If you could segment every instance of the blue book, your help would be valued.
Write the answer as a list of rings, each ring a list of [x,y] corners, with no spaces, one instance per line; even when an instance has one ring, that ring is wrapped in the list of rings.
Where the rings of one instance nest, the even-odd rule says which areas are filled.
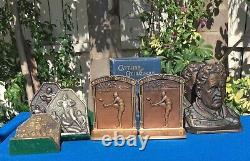
[[[132,57],[128,58],[111,58],[110,61],[110,67],[111,75],[121,75],[125,76],[138,80],[146,76],[155,74],[159,74],[161,71],[161,65],[160,60],[159,58],[145,57]],[[140,121],[139,102],[139,97],[137,97],[136,104],[137,108],[136,113],[136,126],[138,130],[140,126]],[[136,90],[136,94],[139,95],[139,86],[137,83]]]
[[[132,57],[128,58],[111,58],[110,63],[111,70],[111,75],[121,75],[125,76],[138,80],[146,76],[155,74],[159,74],[161,71],[161,67],[160,60],[159,58],[145,57]]]

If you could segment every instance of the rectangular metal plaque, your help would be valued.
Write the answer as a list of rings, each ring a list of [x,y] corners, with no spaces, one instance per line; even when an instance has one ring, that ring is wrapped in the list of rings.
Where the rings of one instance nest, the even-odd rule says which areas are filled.
[[[101,139],[103,135],[107,135],[108,134],[112,136],[114,132],[117,132],[124,135],[136,134],[135,121],[135,80],[127,77],[121,76],[105,76],[107,77],[102,77],[92,81],[94,103],[95,105],[94,111],[95,115],[94,128],[92,132],[92,139]]]
[[[183,86],[184,80],[180,77],[169,75],[160,74],[158,75],[149,76],[144,78],[139,81],[140,85],[140,110],[141,114],[140,129],[140,135],[144,136],[149,134],[151,139],[179,138],[185,137],[185,132],[183,128],[183,111],[182,107],[183,99]]]

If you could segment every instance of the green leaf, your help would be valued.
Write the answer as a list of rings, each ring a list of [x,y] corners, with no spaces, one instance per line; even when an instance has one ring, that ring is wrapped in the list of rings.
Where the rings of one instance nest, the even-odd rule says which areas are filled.
[[[236,94],[234,98],[236,103],[240,103],[240,101],[244,94],[244,90],[242,89],[240,90],[236,93]]]
[[[172,65],[170,61],[168,61],[165,63],[165,67],[164,71],[168,74],[172,74],[171,69],[172,69]]]
[[[182,72],[185,67],[185,62],[181,61],[176,61],[176,66],[174,71],[175,73],[179,73]]]

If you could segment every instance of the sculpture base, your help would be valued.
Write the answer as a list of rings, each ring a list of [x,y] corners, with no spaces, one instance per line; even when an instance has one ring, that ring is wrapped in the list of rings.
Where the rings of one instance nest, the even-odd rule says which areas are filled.
[[[234,132],[240,132],[241,130],[241,126],[239,125],[237,126],[233,126],[217,127],[208,127],[204,128],[196,127],[185,127],[186,131],[190,133],[199,134],[214,133],[219,133]]]
[[[186,133],[184,129],[185,128],[153,128],[151,129],[141,129],[140,128],[139,133],[144,139],[148,134],[149,138],[150,139],[176,139],[180,138],[178,139],[186,138]]]
[[[86,140],[90,139],[90,135],[88,134],[68,134],[64,135],[61,135],[61,136],[62,141],[66,141],[81,140]]]
[[[114,136],[117,135],[121,135],[125,137],[128,137],[130,135],[137,135],[137,131],[136,128],[131,128],[133,129],[94,129],[91,134],[91,140],[102,140],[102,139],[104,135],[108,135],[113,139]]]
[[[49,153],[55,153],[60,151],[60,148],[55,142],[52,138],[29,138],[15,139],[15,138],[11,140],[9,146],[9,153],[12,155],[30,154]]]

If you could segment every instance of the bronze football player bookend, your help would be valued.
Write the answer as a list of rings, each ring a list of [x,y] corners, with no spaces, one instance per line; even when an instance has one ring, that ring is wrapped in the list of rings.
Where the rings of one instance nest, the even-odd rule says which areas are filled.
[[[194,133],[211,133],[229,131],[240,131],[241,127],[239,116],[229,108],[224,105],[225,88],[226,78],[225,70],[223,65],[219,63],[211,63],[205,65],[201,67],[197,74],[195,86],[196,95],[197,95],[195,102],[189,107],[185,109],[185,126],[188,131]]]
[[[165,127],[168,127],[168,122],[170,111],[171,113],[172,105],[171,100],[168,98],[165,91],[163,91],[161,95],[161,100],[155,103],[150,102],[150,103],[153,107],[157,106],[155,107],[163,107],[165,110],[165,115],[164,113],[165,117]],[[151,101],[151,98],[147,98],[148,101]]]
[[[90,131],[89,127],[88,118],[87,107],[85,103],[79,99],[75,92],[71,89],[63,89],[59,91],[49,104],[46,110],[52,117],[56,121],[60,122],[62,131],[61,135],[63,140],[65,140],[86,139],[90,137]]]
[[[85,117],[84,119],[85,120],[80,123],[80,117],[82,116],[82,112],[79,110],[75,111],[76,107],[75,108],[76,103],[75,101],[69,98],[67,94],[64,94],[62,98],[62,99],[57,101],[57,106],[63,109],[64,113],[61,115],[62,123],[61,122],[62,126],[63,130],[64,130],[67,132],[79,132],[84,129],[84,124],[86,121]],[[56,116],[56,112],[54,110],[52,113],[52,116]],[[70,121],[66,119],[69,118],[72,120],[70,124]],[[75,122],[75,126],[73,125]]]
[[[123,76],[106,76],[93,80],[91,83],[93,90],[94,111],[95,116],[94,125],[92,132],[91,139],[97,140],[101,140],[104,135],[114,136],[114,133],[118,133],[126,137],[130,135],[137,135],[137,130],[135,126],[136,125],[135,118],[135,86],[136,82],[134,79]]]
[[[140,87],[140,111],[141,113],[140,128],[139,132],[142,137],[150,136],[150,139],[164,139],[181,138],[185,138],[185,131],[183,127],[183,100],[184,84],[184,80],[180,77],[170,75],[162,74],[148,76],[143,78],[139,81]]]
[[[121,128],[122,128],[122,116],[125,110],[125,105],[123,99],[120,98],[117,92],[114,92],[113,96],[114,98],[113,102],[109,104],[103,104],[104,107],[115,106],[113,107],[117,108],[118,112],[117,116],[118,122],[118,126],[116,127]]]

